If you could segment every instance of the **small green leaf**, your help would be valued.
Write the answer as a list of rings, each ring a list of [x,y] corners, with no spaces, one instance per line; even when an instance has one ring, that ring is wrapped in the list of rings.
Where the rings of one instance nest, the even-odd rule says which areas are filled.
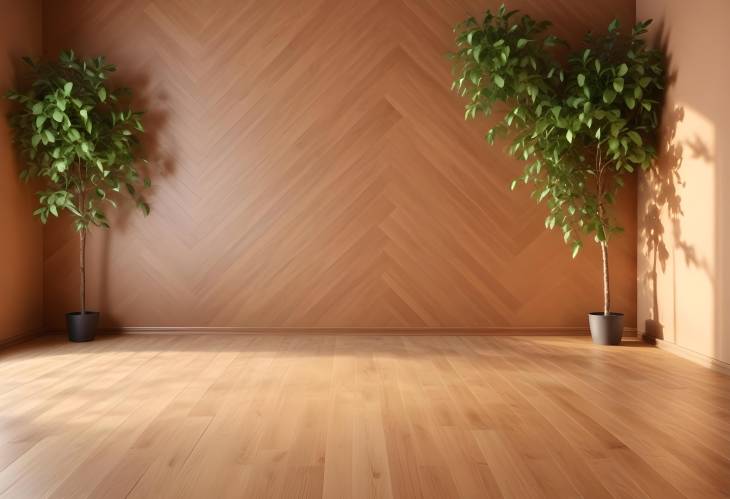
[[[43,111],[43,104],[42,102],[38,102],[32,106],[32,111],[34,115],[38,115],[42,113]]]
[[[641,137],[637,132],[633,131],[628,131],[627,134],[629,137],[636,145],[641,146],[643,142]]]
[[[618,93],[622,93],[624,86],[624,79],[622,78],[615,78],[613,81],[613,86],[614,90]]]
[[[603,96],[603,101],[608,104],[612,103],[616,97],[616,93],[612,90],[608,89],[604,91]]]
[[[59,123],[63,121],[64,116],[63,113],[58,110],[55,110],[52,116],[55,121],[59,122]]]
[[[495,84],[496,85],[500,88],[503,88],[505,84],[505,82],[503,78],[499,75],[495,75],[497,74],[493,75],[493,80]]]
[[[73,83],[71,82],[67,82],[64,86],[64,93],[67,97],[68,96],[70,95],[73,88]]]
[[[107,92],[104,86],[100,87],[98,91],[98,95],[99,99],[103,102],[105,102],[107,97]]]
[[[585,75],[583,74],[578,74],[577,77],[578,86],[583,87],[585,83]]]
[[[576,243],[576,244],[573,245],[572,256],[572,258],[576,258],[581,248],[581,245]]]
[[[628,66],[624,63],[623,63],[618,67],[617,72],[617,76],[621,77],[627,74],[628,70]]]
[[[36,128],[41,128],[47,119],[47,117],[43,115],[39,115],[41,116],[37,116],[36,121]]]
[[[517,42],[517,47],[519,48],[523,48],[529,41],[529,40],[524,38],[520,38]]]
[[[570,144],[573,140],[573,134],[572,130],[568,129],[566,133],[566,138]]]

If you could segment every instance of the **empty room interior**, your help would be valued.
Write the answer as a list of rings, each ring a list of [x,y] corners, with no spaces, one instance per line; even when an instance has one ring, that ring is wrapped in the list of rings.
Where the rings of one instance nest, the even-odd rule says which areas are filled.
[[[0,498],[677,498],[730,498],[730,197],[730,2],[724,0],[236,0],[0,0]]]

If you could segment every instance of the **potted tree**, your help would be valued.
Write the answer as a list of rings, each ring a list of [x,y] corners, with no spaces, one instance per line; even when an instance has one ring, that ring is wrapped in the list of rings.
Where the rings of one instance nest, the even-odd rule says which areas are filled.
[[[132,93],[126,88],[109,89],[106,79],[116,68],[103,58],[79,59],[70,51],[61,53],[57,62],[37,62],[27,58],[23,59],[31,68],[32,83],[25,91],[10,91],[6,96],[19,104],[9,119],[15,142],[26,164],[20,175],[24,181],[34,180],[42,188],[37,192],[40,206],[34,213],[44,225],[51,216],[58,217],[64,210],[71,215],[74,229],[79,233],[80,311],[65,314],[70,341],[88,341],[94,339],[100,312],[86,310],[86,247],[87,233],[92,226],[109,228],[104,209],[106,205],[116,206],[115,193],[125,189],[146,216],[150,209],[134,187],[141,179],[136,166],[139,135],[144,132],[140,112],[132,110],[127,102]],[[143,179],[144,186],[149,186],[149,179]]]
[[[481,22],[471,17],[456,27],[456,51],[452,53],[454,81],[452,88],[467,99],[465,118],[472,119],[481,114],[489,116],[498,103],[504,114],[485,136],[490,145],[499,135],[507,135],[512,139],[507,153],[526,162],[523,172],[512,184],[512,190],[520,183],[529,184],[536,202],[546,202],[548,211],[544,226],[549,229],[559,228],[575,259],[582,246],[582,236],[591,236],[600,245],[603,263],[604,311],[589,313],[589,325],[594,342],[601,344],[620,344],[623,328],[623,314],[611,311],[608,250],[611,237],[621,230],[610,211],[618,189],[624,185],[623,178],[639,169],[647,169],[655,156],[653,136],[657,128],[657,111],[663,86],[664,72],[662,53],[647,47],[644,36],[651,21],[638,22],[629,34],[622,34],[616,19],[609,25],[607,33],[600,36],[586,34],[584,47],[572,52],[565,42],[547,33],[550,23],[505,10],[504,5],[495,13],[488,11]]]

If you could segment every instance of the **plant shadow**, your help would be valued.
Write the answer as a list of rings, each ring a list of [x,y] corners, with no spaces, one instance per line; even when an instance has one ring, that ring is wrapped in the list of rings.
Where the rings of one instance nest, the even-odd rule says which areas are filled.
[[[657,45],[665,55],[666,87],[660,107],[661,126],[656,138],[657,159],[645,176],[643,186],[645,202],[639,208],[639,220],[640,224],[639,239],[640,249],[649,265],[643,275],[637,276],[640,281],[646,283],[651,294],[650,317],[645,320],[643,339],[652,344],[658,339],[664,339],[664,325],[660,320],[659,273],[666,274],[668,263],[675,264],[672,255],[675,251],[682,255],[686,264],[702,269],[710,276],[709,264],[697,254],[694,246],[683,239],[682,228],[683,213],[681,191],[686,184],[681,173],[684,158],[712,160],[711,153],[706,144],[697,135],[691,140],[684,140],[678,137],[678,128],[685,118],[684,107],[674,104],[668,94],[677,80],[677,70],[673,69],[668,51],[668,32],[662,24],[657,29],[658,36]]]
[[[146,132],[140,136],[140,155],[146,162],[139,161],[137,166],[141,177],[150,179],[152,185],[141,193],[153,213],[157,189],[156,180],[174,175],[175,159],[169,150],[162,144],[161,137],[168,121],[167,96],[163,90],[153,88],[146,74],[126,73],[113,81],[115,85],[132,89],[131,108],[144,111],[142,121]],[[142,212],[128,196],[120,195],[118,206],[111,220],[111,229],[99,231],[99,280],[98,299],[99,309],[104,311],[101,327],[114,328],[119,325],[109,305],[110,301],[109,291],[111,254],[113,239],[117,232],[123,233],[128,230],[132,216],[143,216]]]

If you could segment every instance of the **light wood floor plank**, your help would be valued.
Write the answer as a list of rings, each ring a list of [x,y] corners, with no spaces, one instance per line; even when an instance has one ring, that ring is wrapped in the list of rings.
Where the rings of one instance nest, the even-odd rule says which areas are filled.
[[[74,345],[56,337],[38,339],[0,352],[0,497],[197,498],[203,497],[402,498],[545,498],[717,498],[730,496],[730,378],[639,343],[616,348],[593,346],[588,338],[328,335],[123,335],[102,337],[93,343]]]

